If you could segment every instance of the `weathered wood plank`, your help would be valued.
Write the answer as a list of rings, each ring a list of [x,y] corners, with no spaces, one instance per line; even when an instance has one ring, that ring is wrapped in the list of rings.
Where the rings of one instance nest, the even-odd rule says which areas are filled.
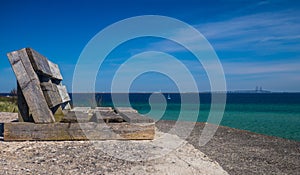
[[[142,115],[138,113],[126,112],[122,112],[118,114],[120,114],[120,116],[122,116],[124,120],[130,123],[153,123],[154,121],[154,120],[146,116]]]
[[[17,98],[18,102],[18,121],[21,122],[32,122],[34,121],[32,117],[29,113],[29,109],[27,104],[25,100],[25,98],[20,87],[19,83],[17,81],[17,92],[18,100]]]
[[[54,107],[62,103],[62,100],[58,90],[57,85],[53,84],[49,82],[42,82],[44,83],[40,83],[41,87],[42,90],[47,103],[50,108]]]
[[[137,113],[137,110],[134,109],[130,107],[117,107],[113,109],[117,110],[115,111],[118,112],[130,112]]]
[[[13,69],[15,72],[20,88],[22,89],[26,88],[31,81],[35,81],[37,80],[32,80],[31,77],[29,77],[23,64],[21,60],[20,60],[16,62],[12,65]]]
[[[110,108],[110,111],[109,108],[105,108],[102,110],[98,108],[93,111],[93,113],[92,117],[90,121],[100,123],[106,122],[105,123],[115,122],[120,123],[120,122],[124,122],[124,121],[123,117],[116,113]]]
[[[25,76],[28,76],[30,81],[38,80],[38,77],[33,69],[30,61],[25,48],[17,51],[15,51],[8,53],[7,54],[7,55],[11,64],[12,65],[13,65],[19,61],[22,61],[22,63],[26,69],[25,68],[27,75]],[[16,72],[16,69],[12,66],[14,71],[17,77],[17,74],[20,75],[26,72],[19,72],[21,73]],[[21,88],[22,86],[21,81],[19,81]],[[8,57],[10,56],[8,55],[14,55],[12,56]],[[26,80],[28,80],[27,78]]]
[[[89,122],[91,119],[92,115],[88,115],[90,114],[85,112],[79,111],[69,111],[61,120],[60,122],[65,123],[80,123]]]
[[[79,111],[88,113],[91,109],[91,107],[75,107],[70,111]]]
[[[47,103],[40,88],[41,87],[36,84],[30,83],[28,86],[28,88],[23,89],[23,93],[25,97],[27,103],[29,107],[30,113],[31,113],[35,123],[50,123],[55,122],[54,116],[53,115],[47,104]]]
[[[61,99],[62,103],[69,102],[71,100],[67,91],[66,86],[60,85],[56,85],[57,88]]]
[[[137,112],[137,111],[131,108],[126,108],[120,107],[122,108],[115,108],[116,112],[122,116],[125,121],[131,123],[153,123],[154,121],[154,120],[146,116],[142,115],[138,113]]]
[[[123,117],[118,114],[115,113],[112,109],[112,108],[107,107],[109,108],[103,108],[103,110],[95,109],[87,109],[85,108],[81,109],[81,112],[77,107],[77,111],[70,111],[67,113],[65,115],[61,120],[61,122],[66,123],[78,123],[76,122],[82,123],[86,122],[107,123],[113,122],[117,123],[124,122],[124,121]]]
[[[44,56],[34,50],[30,48],[26,48],[26,51],[30,60],[31,63],[35,71],[41,74],[51,77],[53,76],[48,62],[48,59]]]
[[[31,66],[29,58],[26,52],[26,49],[21,49],[21,50],[8,53],[7,55],[9,59],[18,81],[21,89],[33,118],[35,123],[50,123],[55,121],[54,117],[48,106],[41,89],[39,80],[32,66]]]
[[[111,107],[95,107],[95,111],[113,111],[113,108]]]
[[[90,123],[58,123],[42,124],[38,124],[23,122],[17,122],[13,123],[4,123],[4,141],[49,141],[54,140],[54,141],[77,140],[141,140],[145,140],[154,139],[155,131],[155,124],[139,124],[117,123],[109,123],[109,124],[89,122]],[[87,135],[86,137],[85,132]]]
[[[52,77],[50,77],[58,80],[62,80],[63,78],[60,72],[58,65],[48,60],[48,65],[49,63],[50,70],[52,74]]]

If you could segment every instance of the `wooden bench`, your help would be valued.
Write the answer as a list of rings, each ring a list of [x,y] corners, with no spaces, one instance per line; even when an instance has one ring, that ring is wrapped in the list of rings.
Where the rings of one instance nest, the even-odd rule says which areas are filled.
[[[154,139],[155,130],[154,121],[146,116],[141,115],[132,108],[118,108],[114,109],[110,107],[97,107],[94,109],[87,107],[77,107],[71,108],[69,95],[66,88],[62,83],[63,78],[60,72],[58,65],[50,61],[44,56],[30,48],[25,48],[20,50],[11,52],[7,54],[17,79],[17,88],[19,116],[19,122],[4,123],[4,141],[11,141],[40,140],[88,140],[125,139]]]

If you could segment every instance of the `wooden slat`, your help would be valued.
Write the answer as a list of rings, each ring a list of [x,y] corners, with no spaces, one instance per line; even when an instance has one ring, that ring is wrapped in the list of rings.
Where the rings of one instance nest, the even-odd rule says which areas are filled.
[[[153,123],[154,121],[154,120],[146,116],[142,115],[138,113],[137,112],[137,111],[131,108],[126,108],[120,107],[122,108],[117,107],[119,108],[115,108],[116,112],[121,116],[122,116],[125,121],[131,123]]]
[[[16,76],[20,86],[21,90],[26,88],[28,85],[28,84],[32,82],[37,83],[38,80],[28,76],[27,72],[24,65],[20,59],[19,61],[15,62],[12,66],[14,71],[15,71]]]
[[[95,107],[95,111],[113,111],[112,107]]]
[[[31,63],[35,71],[41,74],[51,77],[53,76],[48,62],[48,59],[44,56],[34,50],[30,48],[26,48],[26,51],[29,57]]]
[[[113,109],[117,110],[115,111],[118,112],[130,112],[137,113],[137,110],[134,109],[130,107],[117,107]]]
[[[143,115],[137,113],[127,112],[123,112],[119,113],[120,115],[121,116],[122,116],[125,121],[131,123],[153,123],[154,121],[154,120],[150,118]]]
[[[91,120],[92,115],[88,115],[90,114],[85,112],[79,111],[70,111],[62,118],[61,122],[66,123],[79,123],[77,122],[81,123],[88,122]]]
[[[59,92],[57,85],[53,84],[49,82],[42,82],[44,83],[40,83],[41,87],[42,90],[47,103],[50,108],[54,107],[62,103],[62,100],[60,95]]]
[[[91,107],[75,107],[70,111],[75,111],[88,112],[91,110]]]
[[[71,100],[67,91],[66,86],[58,85],[56,85],[61,99],[62,103],[69,102]]]
[[[117,123],[110,123],[108,124],[91,122],[78,124],[79,123],[58,123],[42,124],[38,124],[23,122],[17,122],[13,123],[4,123],[4,141],[52,141],[81,140],[140,140],[146,140],[153,139],[155,134],[155,128],[154,124],[139,124]],[[84,134],[88,132],[88,137]]]
[[[29,113],[29,109],[27,104],[25,100],[25,98],[20,87],[19,83],[17,81],[17,91],[18,99],[17,97],[18,103],[18,109],[19,113],[18,114],[18,118],[19,122],[32,122],[34,121],[32,117]]]
[[[26,49],[21,49],[21,50],[8,53],[7,55],[9,59],[17,79],[23,94],[26,101],[35,123],[50,123],[55,121],[54,117],[48,106],[41,89],[39,80],[32,66],[31,66],[29,58],[26,52]]]
[[[112,108],[104,108],[100,110],[99,109],[87,109],[89,110],[83,109],[81,111],[77,109],[77,111],[70,111],[62,118],[61,122],[66,123],[81,123],[85,122],[108,123],[112,122],[117,123],[124,122],[124,121],[123,117],[113,111]],[[86,112],[81,112],[84,111]]]
[[[30,80],[35,81],[33,80],[38,80],[38,78],[33,68],[32,67],[31,63],[28,56],[25,48],[23,49],[21,49],[21,50],[8,53],[7,55],[11,64],[12,65],[16,63],[17,62],[22,61],[23,66],[26,68],[27,68],[26,71],[27,75],[25,76],[28,76]],[[22,86],[21,81],[17,81],[20,83],[20,87],[22,88]],[[26,72],[21,72],[17,74],[20,75]],[[15,56],[10,56],[9,58],[9,55],[13,55]],[[14,66],[13,69],[15,72]],[[20,71],[22,71],[21,69]],[[27,78],[26,80],[28,80]],[[16,75],[16,72],[15,73]]]
[[[48,60],[48,65],[49,63],[50,70],[52,74],[52,77],[50,77],[58,80],[62,80],[63,78],[60,72],[58,65]]]
[[[112,109],[108,110],[104,110],[106,109],[110,109],[108,108],[103,109],[103,110],[98,108],[93,111],[93,115],[91,119],[92,122],[103,123],[103,122],[107,123],[114,122],[124,122],[124,121],[123,117],[118,114],[115,113]]]

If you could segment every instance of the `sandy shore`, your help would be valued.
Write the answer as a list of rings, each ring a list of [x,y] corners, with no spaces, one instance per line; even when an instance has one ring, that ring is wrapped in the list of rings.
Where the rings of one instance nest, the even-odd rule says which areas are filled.
[[[160,121],[156,123],[157,129],[156,141],[114,141],[90,142],[85,141],[69,142],[6,142],[0,141],[0,150],[1,154],[0,163],[1,174],[79,174],[228,174],[297,174],[300,170],[300,142],[287,140],[224,127],[220,127],[210,142],[204,146],[199,147],[199,137],[204,125],[203,123],[197,123],[194,128],[189,137],[184,140],[180,139],[182,133],[185,128],[177,129],[174,134],[165,134],[174,126],[174,121]],[[16,114],[0,113],[0,123],[8,122],[16,118]],[[172,141],[168,142],[159,142],[160,135],[165,135]],[[172,149],[173,141],[179,141],[183,142],[182,146]],[[159,158],[151,160],[143,160],[146,154],[151,157],[156,156]],[[119,157],[115,155],[122,155],[123,157]],[[158,140],[156,144],[153,143]]]

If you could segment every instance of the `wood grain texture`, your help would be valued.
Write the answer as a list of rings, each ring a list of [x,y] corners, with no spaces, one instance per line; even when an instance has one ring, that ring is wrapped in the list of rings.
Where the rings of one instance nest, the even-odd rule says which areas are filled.
[[[50,77],[58,80],[62,80],[63,78],[60,72],[58,65],[48,60],[48,65],[49,63],[50,70],[52,74],[52,77]]]
[[[50,82],[42,82],[44,83],[40,83],[44,96],[49,107],[52,108],[62,103],[62,101],[57,85],[53,84]]]
[[[71,100],[67,91],[67,90],[66,86],[62,85],[56,85],[57,88],[62,102],[63,103],[71,101]]]
[[[70,111],[79,111],[89,113],[87,112],[91,111],[91,107],[75,107]]]
[[[17,83],[17,92],[18,100],[17,98],[18,102],[18,121],[21,122],[32,122],[34,121],[32,117],[29,113],[29,108],[25,100],[25,98],[20,87],[18,81]]]
[[[26,48],[26,53],[27,51],[28,56],[33,67],[36,72],[46,76],[53,77],[48,61],[48,59],[44,56],[34,50],[30,48]]]
[[[116,113],[115,112],[111,107],[101,107],[99,110],[99,106],[97,109],[81,108],[80,108],[76,110],[68,111],[63,118],[62,118],[60,122],[67,123],[82,123],[86,122],[107,123],[119,123],[124,122],[124,121],[123,117]]]
[[[4,140],[7,141],[56,141],[79,140],[130,140],[147,140],[154,139],[155,131],[155,124],[139,124],[117,123],[109,123],[109,124],[89,122],[90,123],[58,123],[42,124],[38,124],[23,122],[17,122],[13,123],[4,123]]]
[[[130,112],[137,113],[137,110],[134,109],[130,107],[116,107],[114,108],[116,112],[120,113],[121,112]]]
[[[138,113],[137,112],[137,111],[131,108],[126,108],[128,107],[124,108],[123,107],[119,108],[115,108],[115,111],[121,116],[122,116],[125,121],[131,123],[152,123],[154,122],[153,119],[150,118],[146,116],[142,115]]]
[[[43,94],[38,77],[30,63],[30,61],[25,48],[20,50],[8,53],[7,55],[9,59],[17,79],[25,99],[33,118],[35,123],[50,123],[55,121],[54,117],[48,106]]]
[[[98,110],[100,109],[95,109],[93,112],[93,113],[92,117],[90,121],[96,122],[99,123],[104,123],[102,122],[109,123],[113,122],[117,123],[124,122],[124,121],[123,117],[116,113],[110,108],[110,111],[109,108],[110,107],[102,109]]]
[[[65,123],[80,123],[89,122],[92,116],[85,112],[79,111],[68,111],[68,113],[64,116],[60,122]]]

